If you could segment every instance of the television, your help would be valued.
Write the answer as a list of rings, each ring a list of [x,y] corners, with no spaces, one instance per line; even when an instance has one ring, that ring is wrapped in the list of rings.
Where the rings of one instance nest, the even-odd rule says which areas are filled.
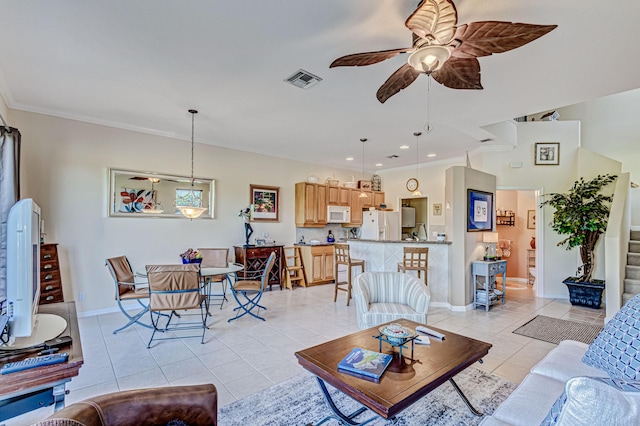
[[[22,347],[40,344],[61,334],[66,327],[66,321],[57,315],[38,314],[38,310],[40,295],[40,247],[41,223],[41,208],[31,199],[23,199],[14,204],[9,213],[7,220],[7,286],[6,290],[7,300],[7,313],[9,321],[9,346]]]

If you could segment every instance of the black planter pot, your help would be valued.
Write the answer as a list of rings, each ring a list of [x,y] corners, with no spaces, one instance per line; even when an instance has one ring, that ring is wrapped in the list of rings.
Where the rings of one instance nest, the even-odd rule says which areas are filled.
[[[562,282],[567,285],[570,297],[570,301],[572,305],[590,307],[590,308],[599,309],[601,305],[602,298],[602,294],[605,288],[605,280],[594,280],[591,282],[581,282],[575,277],[569,277]]]

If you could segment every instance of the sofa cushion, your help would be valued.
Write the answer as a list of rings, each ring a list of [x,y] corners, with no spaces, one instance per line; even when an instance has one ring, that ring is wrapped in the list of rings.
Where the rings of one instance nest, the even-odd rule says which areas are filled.
[[[582,360],[587,364],[605,371],[613,378],[633,380],[640,380],[640,295],[636,295],[623,306],[607,324],[590,345]]]
[[[515,391],[503,402],[493,414],[495,419],[508,424],[513,425],[527,426],[539,424],[543,421],[549,409],[557,398],[563,391],[565,383],[552,378],[533,373],[525,377],[525,378]]]
[[[531,370],[532,372],[546,376],[560,381],[564,383],[572,377],[581,376],[595,376],[608,377],[607,373],[597,368],[588,365],[581,361],[589,345],[580,342],[567,340],[561,342],[557,347],[552,350],[536,365]]]
[[[598,377],[575,377],[567,382],[565,390],[553,406],[540,426],[547,426],[561,424],[592,426],[597,425],[619,426],[634,425],[638,424],[638,419],[640,408],[640,382],[627,382],[617,379]]]

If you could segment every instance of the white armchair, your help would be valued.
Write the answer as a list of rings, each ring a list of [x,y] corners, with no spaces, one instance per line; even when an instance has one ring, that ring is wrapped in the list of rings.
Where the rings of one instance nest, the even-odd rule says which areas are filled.
[[[357,319],[359,328],[364,329],[402,318],[425,324],[427,320],[427,315],[430,299],[430,292],[426,285],[420,280],[413,276],[398,272],[366,272],[356,276],[354,288],[354,297],[356,304]]]

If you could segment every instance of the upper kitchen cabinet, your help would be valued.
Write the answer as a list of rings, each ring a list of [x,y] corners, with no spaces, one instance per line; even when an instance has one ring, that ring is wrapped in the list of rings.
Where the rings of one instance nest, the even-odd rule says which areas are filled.
[[[377,208],[381,206],[379,205],[385,204],[385,194],[384,192],[374,191],[373,194],[373,206]]]
[[[297,227],[324,227],[327,223],[327,185],[304,182],[296,183],[295,190],[295,222]]]
[[[327,204],[329,205],[350,206],[350,189],[345,187],[333,186],[327,186]]]

